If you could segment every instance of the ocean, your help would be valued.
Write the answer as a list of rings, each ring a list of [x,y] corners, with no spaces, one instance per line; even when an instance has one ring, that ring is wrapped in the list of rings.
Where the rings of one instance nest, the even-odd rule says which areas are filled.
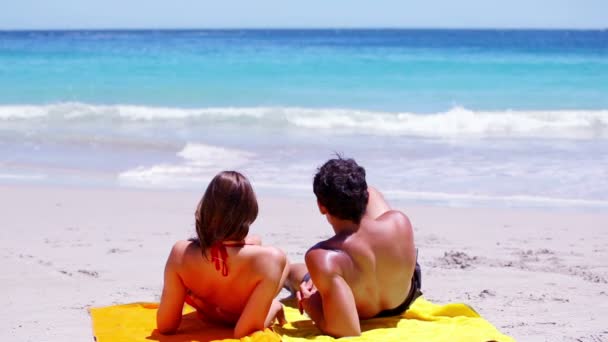
[[[312,196],[312,178],[317,167],[337,153],[354,158],[367,169],[368,182],[386,193],[387,197],[421,205],[608,209],[608,30],[397,30],[390,29],[322,30],[233,30],[47,31],[0,31],[0,183],[45,184],[84,187],[128,187],[203,191],[211,177],[223,169],[238,169],[250,178],[257,192],[265,195]]]

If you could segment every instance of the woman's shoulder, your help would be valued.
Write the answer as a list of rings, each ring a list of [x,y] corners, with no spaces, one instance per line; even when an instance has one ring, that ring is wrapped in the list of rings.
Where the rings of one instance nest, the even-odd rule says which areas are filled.
[[[173,245],[172,249],[172,253],[182,254],[189,250],[193,249],[200,248],[196,242],[192,240],[177,240]]]
[[[262,241],[260,236],[250,234],[244,239],[244,243],[248,248],[253,257],[260,258],[280,259],[285,257],[285,253],[280,249],[270,245],[263,245]]]
[[[287,257],[284,251],[274,246],[257,245],[248,246],[248,262],[253,269],[260,272],[277,273],[281,274],[287,263]]]
[[[271,261],[273,260],[277,261],[286,260],[286,256],[285,252],[278,248],[273,246],[265,245],[248,245],[247,247],[249,258],[253,260],[267,261]]]
[[[200,249],[199,245],[195,242],[191,240],[177,240],[173,245],[170,252],[169,256],[169,260],[176,264],[183,264],[189,256],[195,253],[200,253]]]

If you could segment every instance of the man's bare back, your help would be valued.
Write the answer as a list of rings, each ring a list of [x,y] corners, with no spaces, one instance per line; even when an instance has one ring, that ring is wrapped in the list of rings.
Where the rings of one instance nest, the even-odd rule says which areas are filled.
[[[407,216],[398,211],[388,210],[376,217],[372,217],[375,213],[371,210],[372,214],[364,216],[357,231],[347,235],[337,235],[319,244],[316,248],[309,251],[307,257],[307,262],[317,262],[324,259],[336,264],[336,269],[340,271],[353,294],[359,318],[364,319],[374,317],[384,310],[392,309],[399,306],[406,298],[410,291],[416,260],[416,252],[414,247],[412,227]],[[370,205],[374,205],[376,200],[383,201],[380,194],[374,189],[370,189]]]
[[[321,330],[333,336],[354,336],[360,334],[360,320],[387,314],[394,315],[405,311],[418,294],[419,282],[413,282],[416,265],[416,254],[411,223],[405,214],[391,209],[378,191],[366,185],[364,179],[365,173],[354,161],[339,159],[329,161],[326,165],[332,162],[338,166],[330,165],[327,170],[325,165],[319,170],[319,174],[325,172],[328,176],[320,181],[325,183],[338,182],[338,189],[345,189],[346,195],[338,192],[339,202],[348,202],[351,198],[367,200],[363,215],[357,220],[356,215],[349,218],[348,210],[342,215],[340,205],[327,200],[322,186],[331,187],[332,184],[320,186],[318,198],[319,208],[334,230],[335,236],[316,245],[307,252],[305,257],[306,265],[291,265],[289,280],[293,289],[299,289],[298,296],[304,309]],[[352,178],[348,172],[345,176],[338,174],[346,168],[362,174],[358,185],[356,176]],[[322,203],[327,203],[334,208],[330,210]],[[351,191],[357,187],[365,189]],[[365,196],[360,195],[365,190]]]

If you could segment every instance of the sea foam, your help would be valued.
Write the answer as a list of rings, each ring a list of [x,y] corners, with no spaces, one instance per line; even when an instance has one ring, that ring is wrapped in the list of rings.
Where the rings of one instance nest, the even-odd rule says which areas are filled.
[[[395,190],[385,190],[384,194],[394,199],[423,201],[427,201],[437,203],[443,203],[452,206],[468,206],[472,203],[478,204],[482,203],[502,206],[507,204],[507,206],[520,207],[540,206],[541,207],[574,207],[597,208],[608,208],[608,201],[604,200],[600,200],[576,198],[567,198],[520,194],[516,195],[488,195],[468,193],[457,193],[435,192]]]
[[[142,187],[163,187],[176,188],[195,183],[200,182],[204,183],[209,181],[214,175],[223,170],[238,168],[247,163],[255,154],[240,150],[201,144],[189,143],[176,154],[183,160],[176,164],[165,163],[149,166],[141,166],[123,172],[118,175],[118,182],[123,185]]]
[[[22,105],[0,106],[0,120],[8,121],[47,120],[52,122],[57,121],[63,123],[73,121],[100,120],[112,124],[145,122],[150,124],[166,122],[186,122],[190,124],[211,124],[219,122],[237,125],[256,125],[262,127],[292,127],[310,130],[329,130],[333,132],[435,137],[535,137],[574,138],[588,139],[608,137],[608,110],[535,110],[477,111],[456,107],[444,112],[433,113],[389,112],[333,108],[264,107],[238,107],[196,108],[154,107],[127,105],[113,105],[109,106],[78,103],[60,103],[47,105]]]

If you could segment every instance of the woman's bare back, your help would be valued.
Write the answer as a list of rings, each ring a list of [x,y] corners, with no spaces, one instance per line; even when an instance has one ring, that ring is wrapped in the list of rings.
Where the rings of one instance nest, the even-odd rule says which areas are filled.
[[[185,248],[181,267],[178,271],[186,288],[191,291],[192,295],[223,312],[233,314],[237,319],[256,285],[262,279],[262,274],[254,267],[256,258],[263,258],[272,259],[272,253],[276,252],[276,248],[251,245],[239,247],[226,247],[228,257],[226,261],[227,275],[223,276],[220,269],[216,269],[215,263],[211,258],[209,251],[204,258],[197,244],[190,242]]]
[[[224,261],[228,273],[224,276],[221,269],[216,269],[216,265],[208,250],[204,257],[197,243],[190,241],[178,241],[174,246],[167,262],[165,273],[165,285],[158,318],[159,330],[164,327],[159,323],[167,321],[161,317],[181,317],[181,310],[185,301],[196,308],[201,318],[215,322],[239,326],[250,302],[253,298],[262,304],[257,313],[258,318],[266,315],[274,297],[279,291],[286,270],[286,256],[278,248],[254,245],[245,245],[241,247],[226,246],[227,257]],[[167,332],[174,331],[180,323],[168,319]],[[256,320],[251,317],[245,317],[244,320]],[[171,281],[172,277],[179,281]]]

